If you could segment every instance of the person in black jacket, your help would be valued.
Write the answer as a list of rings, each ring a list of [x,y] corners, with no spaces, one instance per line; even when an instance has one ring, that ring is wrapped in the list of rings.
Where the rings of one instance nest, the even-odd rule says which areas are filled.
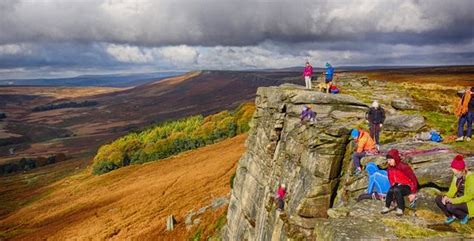
[[[371,135],[372,139],[376,142],[378,149],[379,143],[380,145],[379,140],[381,129],[385,120],[385,110],[381,107],[377,101],[374,101],[366,114],[366,118],[369,123],[370,137]]]
[[[459,115],[458,124],[458,137],[455,141],[471,141],[472,135],[472,129],[474,118],[474,87],[471,87],[471,88],[467,90],[462,94],[457,93],[462,99],[461,106],[467,107],[467,109],[463,109],[463,111],[460,111]],[[468,125],[467,126],[466,134],[464,136],[464,125]],[[469,101],[468,103],[464,103],[464,101]]]

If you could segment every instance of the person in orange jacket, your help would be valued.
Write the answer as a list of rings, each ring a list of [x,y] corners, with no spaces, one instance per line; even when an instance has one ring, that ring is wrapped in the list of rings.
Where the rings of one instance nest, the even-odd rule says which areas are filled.
[[[361,173],[362,169],[360,162],[361,159],[369,154],[375,154],[378,152],[377,150],[375,141],[371,138],[369,133],[361,129],[352,129],[351,134],[351,136],[354,140],[357,146],[356,151],[353,153],[352,158],[355,170],[355,171],[354,175],[358,175]]]

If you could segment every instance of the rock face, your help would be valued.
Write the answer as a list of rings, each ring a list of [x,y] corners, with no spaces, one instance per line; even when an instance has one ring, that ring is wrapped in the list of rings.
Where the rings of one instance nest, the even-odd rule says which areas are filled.
[[[316,218],[327,218],[327,210],[331,207],[334,193],[337,187],[341,167],[347,147],[349,130],[355,122],[361,121],[368,107],[351,96],[345,95],[332,95],[298,89],[292,86],[286,85],[279,87],[266,87],[258,89],[256,103],[257,110],[254,116],[253,125],[246,144],[248,149],[239,162],[230,201],[228,212],[228,223],[224,233],[224,240],[283,240],[300,237],[311,238]],[[272,201],[279,183],[287,184],[287,194],[284,218],[281,218]],[[311,105],[317,113],[317,122],[301,124],[299,118],[303,105]],[[354,113],[354,115],[340,115],[347,112]]]
[[[449,150],[448,146],[439,143],[414,141],[384,145],[379,155],[362,158],[362,165],[372,162],[385,166],[385,153],[392,148],[399,149],[403,159],[414,168],[422,188],[419,193],[417,210],[407,210],[406,215],[400,218],[393,214],[383,215],[379,213],[384,203],[374,200],[367,200],[357,203],[355,199],[367,188],[367,174],[352,177],[353,168],[351,158],[354,143],[349,140],[349,132],[351,128],[364,125],[364,115],[368,107],[350,95],[332,95],[309,91],[293,85],[283,85],[279,87],[264,87],[257,89],[256,108],[246,145],[247,149],[239,161],[229,204],[227,218],[228,222],[222,233],[224,240],[344,240],[349,239],[376,240],[402,238],[444,237],[455,238],[474,238],[474,226],[466,228],[456,226],[450,229],[438,224],[443,222],[443,217],[432,200],[441,192],[433,187],[446,190],[449,185],[452,175],[449,164],[456,153]],[[397,131],[416,131],[424,126],[424,118],[416,115],[388,116],[385,127]],[[276,188],[283,183],[287,185],[284,212],[277,211],[274,199]],[[301,123],[299,117],[303,105],[310,105],[317,113],[317,121],[313,123]],[[467,165],[474,166],[474,157],[467,157]]]
[[[413,102],[409,99],[394,99],[391,101],[391,105],[394,109],[399,110],[414,110],[418,108],[412,103]]]
[[[425,120],[423,116],[419,115],[396,115],[394,116],[390,116],[386,118],[384,125],[384,129],[390,131],[415,132],[421,129],[421,128],[425,126]]]

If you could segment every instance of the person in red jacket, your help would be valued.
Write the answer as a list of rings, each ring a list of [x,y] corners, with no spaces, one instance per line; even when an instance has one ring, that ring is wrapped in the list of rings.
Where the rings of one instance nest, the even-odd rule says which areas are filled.
[[[385,206],[380,213],[385,214],[391,211],[390,207],[393,200],[397,202],[396,215],[400,216],[404,214],[403,213],[405,206],[404,196],[410,196],[409,199],[414,199],[418,189],[418,181],[411,167],[407,164],[401,161],[401,159],[398,150],[392,148],[388,153],[386,157],[389,166],[387,170],[388,174],[388,178],[391,186],[387,194]]]
[[[285,184],[281,184],[277,191],[275,197],[276,195],[277,206],[278,204],[278,208],[277,210],[281,212],[282,211],[284,210],[284,199],[286,195],[286,188]]]

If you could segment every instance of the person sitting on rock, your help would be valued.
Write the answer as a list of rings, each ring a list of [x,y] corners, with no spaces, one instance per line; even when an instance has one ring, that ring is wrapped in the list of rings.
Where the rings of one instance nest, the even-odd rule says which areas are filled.
[[[308,122],[306,121],[314,122],[316,117],[316,113],[312,110],[310,106],[305,106],[307,105],[303,106],[302,112],[300,116],[301,123]]]
[[[405,208],[405,202],[404,197],[408,195],[410,200],[415,200],[418,187],[418,181],[411,167],[407,164],[401,161],[401,159],[398,150],[392,149],[387,153],[386,157],[388,164],[388,170],[387,168],[389,183],[390,181],[390,187],[387,193],[386,198],[385,206],[380,213],[385,214],[393,210],[390,208],[393,200],[395,200],[397,205],[396,211],[396,215],[402,216]]]
[[[452,160],[451,167],[454,174],[449,190],[444,196],[439,195],[434,199],[437,205],[447,217],[445,224],[449,224],[453,222],[457,219],[459,219],[461,224],[467,224],[469,217],[474,216],[474,174],[468,172],[462,155],[458,155]]]
[[[368,155],[373,154],[377,154],[378,152],[374,141],[366,131],[359,129],[352,129],[351,134],[351,136],[354,140],[357,146],[356,150],[353,154],[352,157],[353,163],[355,170],[354,175],[358,176],[361,172],[362,168],[360,161],[362,158]]]
[[[455,111],[455,113],[458,118],[458,130],[457,137],[456,141],[464,141],[462,140],[470,141],[472,136],[472,127],[474,119],[474,99],[472,96],[474,93],[474,87],[471,87],[470,90],[466,90],[464,94],[462,94],[461,99]],[[466,135],[464,135],[464,125],[468,124],[467,125]]]
[[[361,194],[356,201],[360,201],[364,199],[376,199],[380,200],[384,199],[390,187],[390,183],[388,179],[388,175],[386,170],[381,170],[374,162],[369,162],[365,168],[368,174],[368,187],[365,194]]]
[[[281,184],[277,191],[275,195],[277,204],[277,210],[281,212],[284,210],[284,199],[286,195],[286,188],[285,184]]]
[[[374,101],[366,114],[366,118],[369,123],[369,127],[370,135],[374,140],[376,144],[378,148],[380,144],[379,140],[381,128],[385,120],[385,110],[379,105],[378,101]]]

